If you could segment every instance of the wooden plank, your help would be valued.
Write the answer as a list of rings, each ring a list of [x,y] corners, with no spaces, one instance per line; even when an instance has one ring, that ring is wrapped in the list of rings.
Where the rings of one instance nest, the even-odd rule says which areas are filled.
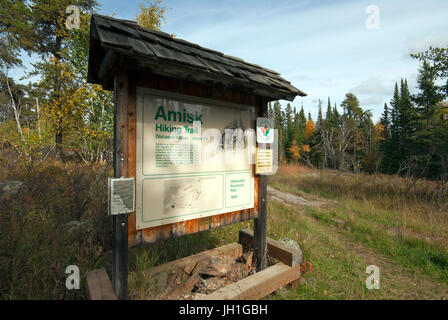
[[[267,248],[267,252],[271,257],[276,259],[287,265],[292,267],[297,266],[302,262],[302,252],[298,251],[292,249],[286,245],[276,240],[266,237]],[[253,242],[254,232],[248,229],[244,229],[239,231],[239,241],[243,246],[243,248],[247,247],[251,247]]]
[[[105,268],[101,268],[87,272],[86,279],[86,284],[87,300],[118,300],[113,290],[111,281],[110,281]]]
[[[122,70],[115,75],[114,84],[114,173],[114,177],[119,178],[123,176],[127,178],[128,170],[128,119],[127,115],[128,95],[128,75],[126,70]],[[113,215],[113,244],[112,279],[114,291],[118,299],[126,300],[128,296],[128,218],[126,214]]]
[[[183,94],[218,100],[247,105],[255,105],[255,96],[247,93],[241,93],[226,89],[215,87],[211,87],[207,85],[182,79],[175,79],[171,77],[141,72],[134,72],[137,85],[138,86]]]
[[[171,225],[163,225],[159,227],[158,228],[158,239],[161,240],[166,240],[171,238],[172,236],[172,230]]]
[[[191,292],[191,291],[196,283],[198,283],[201,279],[201,278],[198,273],[194,274],[190,277],[184,280],[179,286],[175,287],[173,291],[168,295],[167,299],[170,300],[176,299],[179,295],[184,294]]]
[[[98,75],[98,79],[102,80],[104,77],[111,69],[117,60],[117,55],[111,50],[107,50],[102,62],[99,68]]]
[[[167,239],[167,237],[178,237],[203,231],[232,224],[250,220],[252,219],[252,215],[253,209],[245,209],[247,210],[236,211],[198,219],[195,219],[169,224],[162,226],[147,228],[140,231],[136,231],[137,239],[137,245],[138,243],[138,238],[141,237],[141,241],[144,243],[152,243],[160,240]],[[132,233],[130,230],[129,232],[130,236]],[[138,233],[142,232],[139,237]],[[133,246],[133,243],[128,246]]]
[[[261,175],[259,178],[259,197],[258,214],[256,219],[254,219],[254,249],[255,253],[254,258],[255,258],[257,271],[260,271],[264,269],[266,265],[266,227],[266,222],[267,206],[266,208],[267,200],[267,193],[266,189],[267,183],[267,176]]]
[[[194,233],[199,232],[199,219],[194,219],[186,222],[186,234],[190,234]]]
[[[186,221],[181,222],[172,224],[171,225],[171,230],[173,237],[179,237],[186,234]]]
[[[157,228],[150,228],[142,230],[141,229],[142,241],[142,242],[147,243],[153,243],[157,241],[158,240],[157,235],[158,237],[158,233]]]
[[[260,299],[277,290],[287,284],[300,278],[300,274],[299,267],[290,267],[282,263],[279,263],[275,265],[254,274],[239,281],[200,298],[200,300],[253,300]]]
[[[210,229],[210,225],[212,220],[212,217],[210,216],[208,217],[206,217],[199,219],[199,231],[205,231]]]
[[[205,259],[212,257],[221,257],[225,256],[233,258],[241,257],[243,250],[241,244],[235,242],[220,247],[205,251],[201,252],[197,254],[182,258],[162,265],[156,266],[151,270],[152,275],[154,275],[171,270],[177,268],[183,269],[187,273],[191,273],[195,265],[199,262]]]
[[[136,167],[137,131],[137,122],[137,101],[136,103],[137,95],[137,90],[135,80],[131,73],[129,78],[128,99],[127,109],[128,127],[128,153],[127,164],[128,168],[127,177],[134,177],[136,180]],[[136,230],[136,211],[128,214],[128,246],[131,247],[140,244],[142,239],[141,232]],[[137,187],[135,184],[135,188]]]
[[[257,271],[263,270],[266,266],[266,231],[267,201],[267,175],[259,175],[258,180],[258,212],[257,217],[254,221],[254,249],[255,253],[254,256],[256,263],[256,267]],[[261,117],[265,115],[267,111],[267,101],[260,101],[260,103],[258,106],[257,115]]]
[[[220,219],[219,215],[214,215],[216,216],[212,216],[212,219],[211,223],[210,228],[216,228],[220,226]]]

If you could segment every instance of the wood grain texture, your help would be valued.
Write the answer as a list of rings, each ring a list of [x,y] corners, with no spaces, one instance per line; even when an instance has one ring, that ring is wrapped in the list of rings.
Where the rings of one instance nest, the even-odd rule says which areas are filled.
[[[295,250],[289,247],[283,243],[273,239],[266,237],[267,248],[267,252],[270,257],[274,258],[291,267],[299,265],[302,261],[302,252],[299,250]],[[249,247],[253,247],[254,234],[253,230],[245,229],[239,231],[239,241],[243,246],[243,248]]]
[[[114,178],[128,177],[128,115],[127,111],[128,103],[128,96],[129,80],[127,69],[122,69],[115,74],[114,85]],[[113,241],[112,281],[113,287],[118,299],[123,300],[127,299],[128,295],[128,239],[129,235],[128,224],[128,219],[127,215],[121,214],[112,216],[113,224]]]
[[[118,300],[113,290],[111,281],[110,281],[105,268],[101,268],[87,272],[86,277],[86,291],[88,300]]]
[[[209,259],[211,257],[224,257],[237,258],[241,256],[243,252],[242,245],[236,242],[219,247],[198,253],[198,254],[193,255],[172,261],[162,265],[156,266],[151,269],[151,275],[154,276],[162,272],[166,272],[178,268],[183,269],[186,273],[190,274],[193,269],[197,263],[205,259]]]
[[[127,163],[128,167],[127,173],[127,177],[134,177],[136,180],[136,155],[137,123],[136,124],[137,117],[137,95],[135,81],[131,74],[129,78],[128,96],[127,113],[127,118],[128,122],[127,126],[128,136],[128,159]],[[137,245],[141,240],[141,232],[136,230],[136,211],[128,214],[128,243],[129,247]],[[136,183],[135,186],[136,189]]]
[[[277,290],[287,284],[300,278],[300,274],[299,267],[290,267],[282,263],[279,263],[255,274],[241,280],[200,298],[200,300],[255,300],[260,299]]]

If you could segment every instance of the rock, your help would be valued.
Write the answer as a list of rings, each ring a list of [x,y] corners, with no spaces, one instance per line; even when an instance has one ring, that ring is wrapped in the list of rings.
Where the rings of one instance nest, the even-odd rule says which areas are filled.
[[[301,251],[300,247],[297,242],[291,239],[287,238],[284,239],[279,242],[281,242],[290,248],[296,251]]]
[[[209,263],[205,269],[201,271],[201,274],[204,274],[209,276],[213,276],[222,277],[229,273],[232,270],[235,260],[230,258],[215,257],[211,257]]]
[[[5,193],[10,195],[14,195],[25,188],[25,187],[24,183],[20,181],[8,180],[4,180],[4,181],[0,183],[0,194]]]
[[[280,241],[282,243],[295,252],[293,259],[293,265],[297,265],[301,263],[302,261],[302,252],[297,242],[291,239],[287,238],[284,239]]]
[[[330,220],[336,224],[340,225],[344,225],[345,223],[345,221],[341,219],[335,218],[330,218]]]

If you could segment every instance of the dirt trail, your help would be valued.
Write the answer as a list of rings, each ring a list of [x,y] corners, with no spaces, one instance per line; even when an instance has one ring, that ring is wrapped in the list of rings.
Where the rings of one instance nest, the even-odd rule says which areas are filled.
[[[273,200],[276,200],[285,203],[307,206],[318,207],[324,205],[328,203],[328,201],[322,200],[316,201],[318,200],[312,200],[306,199],[302,197],[288,193],[283,192],[269,186],[267,186],[267,191],[270,195]]]

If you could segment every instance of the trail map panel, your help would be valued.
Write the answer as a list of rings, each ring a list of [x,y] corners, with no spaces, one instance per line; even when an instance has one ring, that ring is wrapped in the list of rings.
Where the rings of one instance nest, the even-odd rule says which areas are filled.
[[[138,230],[152,227],[246,209],[254,208],[254,181],[252,167],[256,136],[253,128],[255,107],[240,105],[213,100],[198,98],[149,89],[138,88],[137,117],[136,224]]]

